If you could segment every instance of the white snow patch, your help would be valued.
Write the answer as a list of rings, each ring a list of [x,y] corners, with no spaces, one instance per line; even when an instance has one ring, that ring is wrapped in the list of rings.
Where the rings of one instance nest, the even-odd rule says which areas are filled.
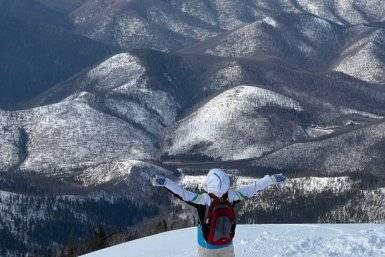
[[[267,17],[263,19],[263,22],[273,27],[278,27],[278,24],[276,20],[270,17]]]
[[[356,114],[364,117],[375,119],[381,119],[384,117],[382,116],[381,116],[374,114],[362,111],[352,109],[348,108],[346,108],[341,110],[342,112],[343,113],[348,115],[352,114]]]
[[[136,166],[143,164],[141,161],[131,160],[127,160],[125,161],[117,161],[108,163],[104,163],[96,166],[85,169],[80,176],[77,176],[76,179],[83,182],[85,186],[93,185],[97,185],[105,183],[116,180],[124,180],[130,173],[132,168]]]
[[[330,134],[334,132],[336,130],[332,127],[324,127],[316,126],[314,127],[310,127],[306,129],[306,131],[309,136],[314,138]]]
[[[145,73],[145,68],[141,64],[139,58],[135,56],[128,53],[122,53],[114,56],[106,60],[87,73],[89,79],[97,82],[97,87],[105,89],[112,89],[118,86],[122,86],[124,84],[140,84],[138,82],[143,74]]]

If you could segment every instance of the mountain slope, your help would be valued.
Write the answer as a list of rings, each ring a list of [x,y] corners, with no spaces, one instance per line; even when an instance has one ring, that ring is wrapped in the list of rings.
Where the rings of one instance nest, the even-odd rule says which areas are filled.
[[[364,23],[372,23],[381,22],[385,9],[379,1],[354,1],[348,2],[340,0],[316,1],[309,2],[300,0],[292,1],[277,0],[273,2],[269,0],[258,1],[252,0],[245,1],[237,0],[191,0],[182,2],[173,0],[159,1],[161,0],[132,1],[126,2],[121,0],[108,3],[98,0],[90,0],[74,11],[71,16],[77,31],[86,36],[96,40],[126,49],[135,48],[148,48],[165,51],[173,51],[217,35],[222,32],[233,30],[265,18],[275,17],[284,14],[297,14],[313,16],[346,26]],[[308,44],[305,48],[312,48]]]
[[[150,146],[148,155],[143,153],[146,158],[155,158],[165,154],[172,158],[181,155],[185,157],[197,155],[230,160],[257,157],[262,154],[296,142],[326,134],[351,129],[350,123],[365,125],[380,119],[384,114],[385,90],[334,73],[314,74],[289,69],[268,62],[238,59],[197,57],[193,55],[168,54],[152,51],[137,51],[116,55],[71,79],[56,86],[30,101],[24,108],[37,107],[35,111],[49,109],[53,106],[72,106],[74,102],[82,101],[82,107],[95,114],[88,116],[90,124],[96,123],[97,112],[106,120],[112,118],[121,125],[127,123],[145,136],[134,139],[142,138],[144,145]],[[93,130],[85,130],[91,139],[95,136]],[[295,107],[280,106],[281,101]],[[239,135],[243,135],[244,140],[239,140]],[[238,87],[246,82],[248,86]],[[34,111],[25,113],[27,117]],[[53,117],[51,123],[56,123]],[[234,136],[232,131],[238,131]]]
[[[340,53],[340,60],[338,60],[333,69],[337,71],[343,72],[358,79],[373,83],[385,83],[385,47],[384,43],[385,39],[385,28],[362,26],[351,27],[349,34],[351,35],[350,44]]]
[[[1,28],[0,35],[0,68],[0,75],[2,79],[0,83],[0,106],[5,106],[13,107],[19,102],[24,101],[44,91],[55,84],[73,75],[82,69],[96,62],[102,58],[112,53],[112,49],[81,36],[75,35],[61,27],[59,27],[46,23],[45,13],[38,12],[33,15],[42,17],[40,21],[30,22],[31,17],[27,14],[27,20],[20,16],[16,18],[9,15],[5,14],[0,17]]]
[[[382,21],[385,13],[385,7],[380,0],[364,0],[366,1],[356,0],[349,1],[341,0],[325,0],[327,1],[319,0],[314,1],[302,0],[296,0],[298,1],[293,1],[294,5],[300,10],[312,13],[321,17],[332,20],[342,25],[352,25],[356,24],[378,22]]]
[[[51,9],[64,14],[68,14],[80,7],[80,6],[86,2],[88,1],[86,0],[36,0],[44,5],[45,5]]]
[[[214,158],[231,159],[243,159],[257,157],[266,151],[281,147],[295,140],[306,138],[307,136],[301,125],[300,115],[303,110],[299,103],[289,98],[261,88],[250,86],[239,86],[228,90],[215,97],[186,117],[179,122],[176,129],[172,133],[171,146],[166,150],[168,155],[176,155],[181,154],[185,155],[197,153],[206,155]]]
[[[294,144],[264,157],[259,160],[254,161],[253,165],[260,167],[272,168],[281,170],[287,172],[299,172],[307,174],[340,174],[355,173],[372,174],[378,176],[384,176],[383,170],[385,166],[384,159],[385,136],[384,129],[385,123],[381,122],[373,125],[358,129],[339,135],[330,135],[324,139]]]
[[[186,49],[181,52],[190,53],[210,54],[212,55],[228,57],[244,57],[262,59],[278,59],[278,61],[291,64],[298,67],[309,70],[313,70],[326,69],[330,63],[332,63],[343,42],[344,31],[342,27],[336,24],[311,15],[299,14],[286,14],[274,17],[266,17],[263,19],[232,31],[224,35]]]
[[[35,0],[0,0],[0,10],[4,16],[26,22],[26,23],[50,25],[60,27],[64,27],[68,28],[70,25],[70,23],[66,16],[49,8]]]
[[[221,30],[210,25],[174,8],[163,1],[153,0],[115,1],[107,4],[100,0],[91,0],[75,11],[71,15],[76,31],[90,38],[125,49],[142,48],[146,48],[167,51],[172,51],[192,44],[218,34]]]
[[[146,69],[135,56],[128,54],[120,54],[106,60],[87,72],[84,76],[88,81],[83,81],[86,87],[75,90],[67,97],[55,103],[25,110],[10,112],[4,112],[5,129],[17,132],[20,127],[26,134],[26,142],[23,150],[26,154],[25,158],[18,168],[27,171],[57,173],[72,172],[82,165],[88,166],[112,159],[154,159],[159,151],[159,141],[162,135],[161,131],[174,122],[178,106],[172,96],[165,91],[148,88],[149,84],[145,79]],[[14,144],[11,139],[8,153],[16,159],[17,153],[13,149]],[[12,162],[4,162],[9,164],[8,169],[12,169]],[[5,158],[13,159],[7,155],[1,155]]]
[[[150,185],[151,178],[156,174],[174,178],[172,172],[152,164],[135,160],[121,159],[95,164],[89,167],[84,167],[71,175],[59,174],[59,178],[50,178],[31,173],[27,174],[15,171],[7,173],[0,172],[0,209],[0,229],[1,233],[0,242],[0,250],[3,256],[16,256],[25,255],[44,256],[51,255],[56,246],[72,242],[73,238],[79,241],[92,236],[97,228],[103,224],[108,230],[129,229],[140,224],[144,221],[154,219],[153,223],[157,222],[157,217],[164,213],[163,209],[171,205],[170,201],[159,195],[157,190]],[[21,239],[22,235],[29,238]]]
[[[383,225],[364,224],[358,225],[323,225],[238,225],[234,244],[236,256],[242,257],[275,256],[317,256],[325,257],[330,255],[359,257],[360,256],[369,255],[375,257],[385,255],[385,250],[384,246],[381,242],[385,239],[385,230]],[[144,238],[108,248],[82,256],[89,257],[109,256],[113,257],[132,256],[139,257],[143,256],[153,257],[196,256],[195,233],[196,228],[191,228],[180,230],[172,231]]]

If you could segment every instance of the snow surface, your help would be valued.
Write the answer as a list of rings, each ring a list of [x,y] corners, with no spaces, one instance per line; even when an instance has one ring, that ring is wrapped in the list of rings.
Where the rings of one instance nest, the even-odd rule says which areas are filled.
[[[270,17],[267,17],[263,19],[263,23],[264,22],[272,26],[273,27],[278,27],[279,25],[277,21]]]
[[[290,225],[238,225],[234,242],[235,250],[236,257],[269,257],[290,256],[294,257],[299,256],[316,257],[358,257],[367,256],[376,257],[385,256],[385,225],[367,224],[311,224],[303,225],[294,224]],[[196,245],[195,238],[196,228],[188,228],[159,234],[118,245],[85,255],[83,257],[100,257],[104,256],[115,257],[182,257],[192,257],[196,256]]]

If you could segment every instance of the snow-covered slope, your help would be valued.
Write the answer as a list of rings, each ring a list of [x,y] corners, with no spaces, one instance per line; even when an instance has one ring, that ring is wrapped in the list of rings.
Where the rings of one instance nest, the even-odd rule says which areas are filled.
[[[272,2],[268,0],[259,1],[253,0],[248,1],[236,0],[196,0],[182,1],[168,0],[114,1],[108,2],[97,0],[88,0],[71,14],[71,18],[77,31],[85,36],[126,49],[131,48],[148,48],[166,51],[171,51],[190,46],[221,34],[245,26],[242,30],[235,33],[243,35],[249,31],[255,34],[249,36],[247,43],[249,47],[243,46],[243,50],[252,50],[258,43],[251,40],[258,39],[256,31],[261,31],[260,27],[251,24],[258,21],[265,20],[265,28],[276,34],[273,30],[279,27],[290,27],[292,21],[278,22],[274,17],[288,13],[306,15],[314,21],[304,21],[308,29],[310,24],[326,38],[326,23],[345,25],[379,22],[385,12],[385,8],[377,1],[346,1],[342,0],[314,1],[291,1],[279,0]],[[301,54],[311,54],[326,57],[318,53],[317,43],[325,44],[325,41],[307,40],[305,35],[298,46]],[[295,37],[301,33],[286,35]],[[338,38],[328,37],[332,40]],[[227,39],[228,44],[232,43]],[[324,24],[318,22],[322,20]]]
[[[345,257],[360,257],[364,256],[379,257],[385,256],[385,225],[364,224],[348,225],[317,224],[309,225],[304,225],[297,224],[293,225],[238,225],[234,243],[236,257],[273,257],[284,256],[301,257],[305,256],[310,257],[328,257],[332,256]],[[196,245],[195,240],[196,232],[196,228],[189,228],[164,233],[144,238],[108,248],[82,256],[87,257],[102,257],[106,256],[113,257],[192,257],[196,256]]]
[[[5,122],[1,124],[3,137],[0,139],[5,142],[4,153],[0,158],[7,167],[2,167],[6,171],[12,169],[16,164],[20,170],[52,174],[59,172],[73,171],[76,167],[94,165],[108,160],[125,159],[154,159],[159,149],[159,143],[163,130],[174,122],[178,105],[170,94],[161,90],[151,89],[145,78],[146,69],[135,56],[123,53],[109,58],[84,74],[82,83],[73,83],[72,87],[64,88],[69,92],[66,98],[46,105],[19,111],[5,111],[0,113]],[[65,97],[62,91],[56,92],[55,88],[35,101],[44,103],[54,96]],[[24,158],[19,157],[24,152]]]
[[[385,79],[384,65],[385,61],[384,46],[384,29],[382,25],[376,24],[345,26],[308,14],[294,14],[290,13],[274,17],[268,17],[246,25],[219,36],[180,50],[179,52],[191,54],[195,53],[227,57],[248,58],[264,59],[280,63],[289,64],[307,70],[333,70],[342,72],[358,79],[373,83],[384,83]]]
[[[77,166],[77,173],[72,172],[72,176],[63,173],[53,174],[25,174],[15,171],[11,173],[0,173],[0,226],[2,235],[0,247],[2,252],[1,256],[23,256],[32,254],[34,256],[47,256],[48,245],[61,245],[69,233],[79,239],[92,237],[96,224],[101,224],[110,230],[126,229],[139,224],[144,220],[150,218],[156,218],[160,213],[159,203],[162,202],[162,208],[170,205],[170,201],[162,201],[157,188],[152,187],[150,181],[155,174],[173,178],[173,172],[152,164],[136,160],[120,159],[111,158],[110,161],[88,165]],[[47,175],[56,175],[61,178],[52,178]],[[58,224],[68,224],[63,226]]]
[[[335,65],[334,70],[342,72],[356,78],[373,83],[385,83],[385,29],[366,26],[356,26],[348,29],[348,34],[349,40],[346,48],[340,53],[340,59]]]
[[[348,25],[372,22],[378,22],[384,19],[385,9],[382,0],[295,0],[291,1],[283,0],[251,0],[247,1],[239,0],[190,0],[188,1],[166,0],[174,6],[198,18],[227,29],[233,29],[267,16],[275,16],[285,12],[296,13],[307,13],[333,21],[342,25]]]
[[[165,51],[170,51],[184,47],[205,39],[219,34],[221,30],[171,6],[164,1],[154,0],[111,1],[107,2],[99,0],[91,0],[86,2],[83,6],[74,11],[71,16],[75,27],[78,32],[90,38],[114,45],[124,49],[141,48],[147,48]]]
[[[340,24],[347,25],[364,23],[377,22],[382,21],[385,13],[385,6],[381,0],[315,0],[317,1],[309,0],[299,0],[295,1],[292,1],[296,7],[300,10],[305,11],[324,18],[332,20]]]
[[[312,141],[294,144],[262,158],[252,163],[256,166],[299,172],[300,171],[310,174],[316,172],[322,172],[326,171],[331,174],[360,172],[364,170],[373,174],[383,176],[383,168],[379,166],[385,158],[383,149],[385,139],[385,135],[384,131],[385,123],[381,122],[370,126],[354,130],[353,131],[332,137],[327,137]]]
[[[363,123],[381,118],[385,113],[385,90],[379,87],[371,87],[351,79],[330,74],[314,74],[287,69],[270,63],[252,60],[231,60],[220,58],[208,58],[185,55],[166,54],[153,51],[141,51],[117,54],[86,70],[69,80],[59,84],[30,101],[24,110],[1,112],[3,149],[5,154],[0,157],[4,161],[1,166],[6,170],[17,168],[28,171],[55,173],[63,171],[68,171],[114,159],[155,159],[165,152],[172,156],[198,154],[214,158],[231,160],[257,157],[262,154],[317,135],[314,131],[317,126],[334,128],[328,134],[337,130],[351,120]],[[240,86],[244,81],[249,82],[247,86]]]
[[[215,38],[182,50],[182,52],[208,54],[227,57],[241,57],[265,59],[277,59],[284,62],[310,70],[315,69],[325,69],[331,63],[338,52],[343,39],[343,31],[342,27],[334,23],[312,15],[304,14],[287,14],[274,17],[268,16],[258,21],[244,26]]]
[[[167,152],[171,155],[200,153],[214,158],[229,159],[243,159],[257,157],[264,153],[283,146],[295,140],[306,138],[306,134],[296,118],[299,112],[304,111],[299,103],[289,98],[271,91],[254,86],[239,86],[228,90],[215,97],[191,114],[179,122],[171,140],[171,145]],[[279,126],[279,131],[275,129]]]

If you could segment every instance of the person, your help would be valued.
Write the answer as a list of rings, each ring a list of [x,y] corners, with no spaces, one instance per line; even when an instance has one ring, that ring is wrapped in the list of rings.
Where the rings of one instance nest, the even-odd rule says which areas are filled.
[[[253,197],[259,192],[264,190],[272,185],[279,185],[285,183],[286,177],[281,174],[265,175],[262,179],[258,179],[247,185],[235,190],[230,190],[230,179],[224,170],[216,168],[209,171],[206,177],[206,181],[204,187],[206,193],[196,193],[186,190],[170,179],[160,176],[154,176],[152,184],[155,186],[164,187],[176,197],[197,209],[199,221],[197,229],[198,257],[235,257],[232,241],[235,233],[235,215],[234,206],[241,201]]]

